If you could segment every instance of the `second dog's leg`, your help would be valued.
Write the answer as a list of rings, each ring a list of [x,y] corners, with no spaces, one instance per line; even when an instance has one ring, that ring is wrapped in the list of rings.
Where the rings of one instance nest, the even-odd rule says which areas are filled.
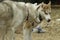
[[[32,38],[31,34],[31,29],[32,31],[31,26],[29,23],[24,23],[23,28],[23,32],[24,40],[32,40],[31,36]]]
[[[41,24],[38,24],[37,27],[33,28],[32,31],[38,33],[36,32],[41,33],[43,33],[47,31],[43,29],[42,28],[40,25]]]

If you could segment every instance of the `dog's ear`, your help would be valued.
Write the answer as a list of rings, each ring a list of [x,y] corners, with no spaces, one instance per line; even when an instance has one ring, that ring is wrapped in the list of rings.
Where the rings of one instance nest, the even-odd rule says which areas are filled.
[[[44,2],[40,3],[43,4],[44,4]]]
[[[34,3],[34,5],[37,5],[37,3]]]
[[[41,5],[41,7],[44,7],[44,2],[42,2]]]
[[[51,5],[51,1],[49,1],[48,5]]]
[[[38,4],[37,8],[38,7],[43,7],[44,3],[43,1],[42,3]]]
[[[51,1],[49,1],[48,6],[51,7]]]

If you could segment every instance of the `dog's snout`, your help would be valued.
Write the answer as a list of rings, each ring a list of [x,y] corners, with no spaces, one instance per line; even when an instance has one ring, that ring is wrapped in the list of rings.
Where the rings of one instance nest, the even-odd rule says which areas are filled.
[[[46,22],[50,22],[52,20],[50,19]]]

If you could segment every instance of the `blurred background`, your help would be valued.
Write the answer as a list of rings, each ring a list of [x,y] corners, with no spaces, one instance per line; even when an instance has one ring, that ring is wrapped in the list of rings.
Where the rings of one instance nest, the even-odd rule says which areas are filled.
[[[25,2],[36,3],[36,2],[39,3],[43,2],[48,3],[50,1],[52,2],[52,5],[57,5],[55,4],[59,5],[60,4],[60,0],[12,0],[13,1],[19,1],[17,2],[21,1],[19,2]],[[0,2],[1,2],[5,0],[0,0]]]

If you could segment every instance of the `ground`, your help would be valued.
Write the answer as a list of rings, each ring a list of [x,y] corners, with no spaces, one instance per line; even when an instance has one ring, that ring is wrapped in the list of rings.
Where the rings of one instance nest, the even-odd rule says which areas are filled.
[[[52,19],[50,24],[51,25],[47,26],[46,25],[45,19],[43,23],[42,21],[42,25],[41,23],[43,29],[47,30],[46,31],[45,33],[38,33],[40,34],[36,33],[32,33],[32,36],[33,40],[60,40],[60,21],[57,21],[57,19],[60,19],[60,8],[52,8],[52,12],[51,15]],[[23,40],[23,34],[16,34],[16,40]]]

